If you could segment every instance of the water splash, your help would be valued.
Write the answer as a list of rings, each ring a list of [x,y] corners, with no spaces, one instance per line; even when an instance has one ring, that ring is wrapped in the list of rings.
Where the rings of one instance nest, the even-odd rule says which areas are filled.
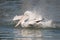
[[[26,11],[24,14],[21,19],[21,16],[15,16],[13,20],[14,22],[14,19],[16,20],[18,19],[18,20],[20,20],[20,21],[18,21],[17,25],[15,27],[17,27],[20,23],[22,27],[31,27],[34,26],[34,27],[42,27],[42,28],[45,28],[45,27],[52,27],[52,28],[55,28],[55,25],[52,22],[54,22],[52,20],[47,20],[47,19],[35,13],[31,12],[31,11]],[[16,19],[16,18],[18,18]],[[26,21],[27,20],[27,21]]]

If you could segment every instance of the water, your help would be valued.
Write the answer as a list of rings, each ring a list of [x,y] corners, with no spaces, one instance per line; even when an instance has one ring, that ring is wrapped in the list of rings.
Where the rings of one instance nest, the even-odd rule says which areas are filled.
[[[51,20],[55,21],[56,24],[58,24],[57,28],[59,26],[60,28],[60,0],[0,0],[0,40],[60,40],[60,29],[33,29],[35,28],[30,29],[32,28],[28,29],[22,28],[24,29],[20,28],[15,28],[14,25],[15,27],[15,22],[12,21],[13,17],[16,15],[20,15],[24,13],[24,12],[28,10],[33,11],[35,11],[44,17],[46,17],[48,19],[53,19]]]
[[[40,29],[28,28],[29,29],[21,28],[15,28],[11,26],[6,27],[8,26],[1,26],[0,29],[0,40],[60,40],[60,29]]]

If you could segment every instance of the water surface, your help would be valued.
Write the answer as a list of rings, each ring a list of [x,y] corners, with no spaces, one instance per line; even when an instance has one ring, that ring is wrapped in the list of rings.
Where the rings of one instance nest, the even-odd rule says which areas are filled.
[[[60,29],[39,29],[29,28],[31,29],[27,28],[28,29],[22,28],[15,28],[11,26],[1,26],[0,29],[0,39],[3,40],[60,40]]]

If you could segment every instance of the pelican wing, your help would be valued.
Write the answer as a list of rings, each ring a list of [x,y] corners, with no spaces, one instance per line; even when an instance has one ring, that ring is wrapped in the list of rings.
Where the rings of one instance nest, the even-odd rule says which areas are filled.
[[[18,20],[20,20],[23,15],[19,16],[16,15],[13,19],[13,21]]]

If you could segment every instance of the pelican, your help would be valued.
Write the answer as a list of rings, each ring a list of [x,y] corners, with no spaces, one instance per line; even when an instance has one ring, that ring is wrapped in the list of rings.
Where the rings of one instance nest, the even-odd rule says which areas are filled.
[[[16,25],[15,27],[17,27],[20,23],[22,26],[24,22],[25,24],[25,20],[29,19],[31,14],[31,12],[27,11],[26,11],[22,17],[21,17],[19,21]]]
[[[19,17],[17,16],[17,17],[14,17],[14,19],[13,20],[17,20],[15,18],[17,18],[18,19],[19,18],[19,20],[18,23],[15,26],[16,27],[21,24],[22,27],[29,27],[29,24],[31,26],[35,24],[36,24],[36,21],[42,20],[42,18],[41,17],[30,11],[26,11],[23,16],[19,16]],[[18,18],[17,17],[18,17]],[[20,17],[20,18],[19,18]]]
[[[40,27],[44,28],[47,27],[51,27],[52,23],[52,21],[51,20],[47,21],[44,21],[45,19],[41,17],[43,16],[37,15],[34,13],[30,11],[27,11],[23,14],[25,15],[13,17],[16,18],[19,20],[17,24],[14,26],[16,27],[20,25],[23,27]],[[17,19],[12,19],[15,20]]]

